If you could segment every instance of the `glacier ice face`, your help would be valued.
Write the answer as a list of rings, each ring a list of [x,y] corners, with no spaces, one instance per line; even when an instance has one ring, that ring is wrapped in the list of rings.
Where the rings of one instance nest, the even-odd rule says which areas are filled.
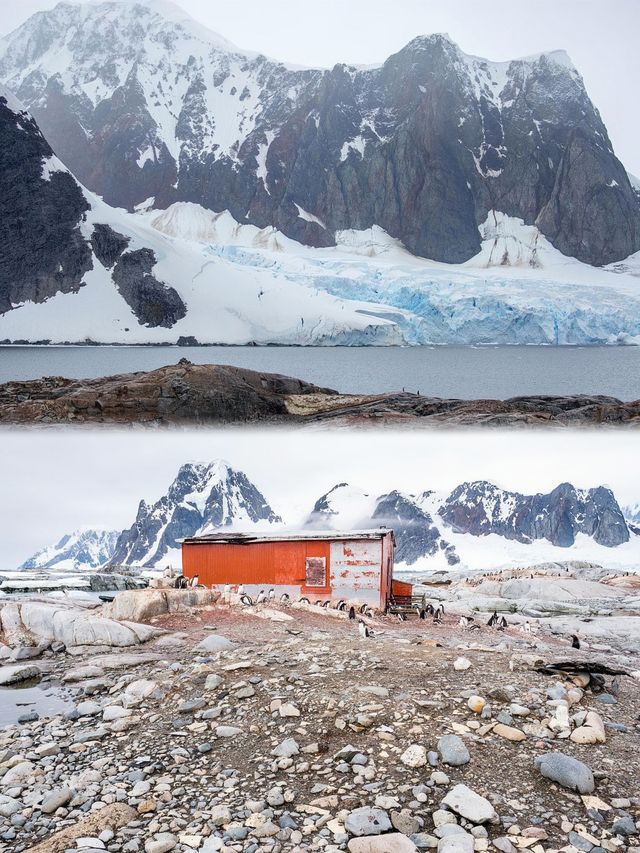
[[[235,264],[269,269],[294,281],[342,299],[373,303],[379,306],[376,316],[392,320],[398,327],[405,343],[410,345],[441,344],[457,345],[514,344],[587,345],[640,342],[640,287],[635,295],[618,288],[612,275],[610,286],[595,286],[581,282],[555,281],[544,275],[537,277],[533,268],[520,275],[518,268],[490,271],[415,265],[388,267],[371,260],[318,258],[308,260],[303,265],[292,263],[289,257],[265,254],[233,245],[210,249]]]

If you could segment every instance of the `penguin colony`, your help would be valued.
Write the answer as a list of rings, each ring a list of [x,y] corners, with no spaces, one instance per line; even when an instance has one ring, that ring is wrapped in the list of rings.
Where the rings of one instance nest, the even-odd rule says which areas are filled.
[[[357,621],[359,634],[362,639],[380,636],[385,632],[374,631],[361,617],[374,618],[374,612],[366,603],[357,608],[342,599],[334,604],[327,600],[315,600],[314,605],[327,609],[331,608],[346,613],[350,621]],[[274,589],[261,589],[254,601],[245,591],[244,585],[240,584],[236,590],[242,605],[249,607],[276,602],[276,593]],[[445,608],[441,602],[436,605],[429,603],[420,608],[416,608],[416,612],[421,621],[431,617],[433,626],[441,626],[444,622]],[[505,616],[501,616],[494,610],[486,624],[490,628],[503,632],[509,625]],[[481,627],[474,617],[462,615],[459,620],[459,626],[470,631],[480,631]],[[175,588],[195,588],[200,584],[197,576],[189,580],[181,576],[174,583]],[[279,598],[279,605],[287,606],[292,602],[289,593],[282,593]],[[574,634],[570,639],[572,648],[581,649],[580,637]],[[228,583],[223,590],[223,601],[229,602],[232,590]],[[527,620],[519,627],[523,633],[532,633],[531,623]],[[397,619],[403,622],[407,620],[407,613],[397,613]],[[298,603],[311,604],[310,598],[301,597]],[[289,630],[288,633],[300,633]]]

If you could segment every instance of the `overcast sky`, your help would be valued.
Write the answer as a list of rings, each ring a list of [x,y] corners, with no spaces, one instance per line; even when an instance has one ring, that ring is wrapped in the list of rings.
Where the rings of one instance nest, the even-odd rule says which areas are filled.
[[[640,502],[638,476],[638,437],[625,432],[549,432],[456,432],[328,430],[228,429],[220,430],[180,431],[43,430],[3,431],[0,436],[3,450],[0,466],[0,571],[14,568],[40,548],[55,543],[64,534],[85,527],[120,529],[132,525],[141,497],[155,502],[167,489],[181,465],[188,461],[207,462],[222,458],[247,474],[287,523],[298,525],[319,497],[335,485],[345,481],[378,495],[396,488],[406,492],[448,491],[465,480],[487,479],[503,487],[526,492],[548,491],[565,480],[579,487],[610,485],[622,505]]]
[[[466,52],[496,60],[505,60],[560,47],[566,49],[584,77],[590,95],[601,112],[619,157],[630,171],[640,175],[638,87],[640,79],[640,51],[637,46],[640,29],[640,0],[493,0],[490,4],[473,0],[351,0],[324,0],[318,3],[289,0],[180,0],[180,5],[194,17],[242,47],[262,52],[284,61],[313,66],[330,66],[340,61],[371,65],[384,59],[417,35],[447,31]],[[54,0],[0,0],[0,31],[9,32],[37,10],[54,7]]]

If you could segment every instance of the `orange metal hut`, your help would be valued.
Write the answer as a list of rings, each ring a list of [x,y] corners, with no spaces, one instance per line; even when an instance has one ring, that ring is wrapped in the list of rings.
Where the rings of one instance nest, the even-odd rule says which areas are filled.
[[[287,592],[294,600],[305,596],[311,601],[355,601],[384,609],[391,596],[394,553],[394,531],[382,529],[341,532],[309,532],[270,534],[217,534],[185,539],[182,545],[183,574],[189,578],[198,577],[200,583],[213,588],[243,586],[247,594],[253,597],[261,591],[273,589],[278,597]],[[407,587],[410,593],[411,585],[394,583],[394,587]]]

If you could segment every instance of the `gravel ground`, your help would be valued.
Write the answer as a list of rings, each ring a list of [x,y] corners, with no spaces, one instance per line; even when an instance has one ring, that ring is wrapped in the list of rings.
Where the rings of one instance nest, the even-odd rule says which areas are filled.
[[[562,639],[489,630],[467,631],[450,615],[441,626],[418,620],[370,619],[375,636],[362,639],[354,622],[294,608],[277,612],[291,619],[277,622],[224,606],[154,619],[167,633],[140,651],[83,649],[45,655],[46,679],[64,680],[76,707],[64,716],[21,723],[0,731],[0,850],[20,853],[45,840],[38,853],[83,849],[157,853],[198,849],[248,851],[318,850],[360,853],[438,848],[439,853],[531,849],[534,853],[640,849],[640,730],[637,682],[627,676],[606,683],[605,694],[582,690],[562,676],[548,676],[531,669],[532,660],[596,659],[638,670],[628,658],[591,651],[576,652]],[[560,752],[585,764],[557,782],[540,774],[533,761],[549,752]],[[590,771],[593,788],[582,795],[566,787]],[[202,641],[220,647],[210,651],[194,648]],[[464,763],[450,764],[460,753]],[[446,734],[460,740],[439,741]]]

